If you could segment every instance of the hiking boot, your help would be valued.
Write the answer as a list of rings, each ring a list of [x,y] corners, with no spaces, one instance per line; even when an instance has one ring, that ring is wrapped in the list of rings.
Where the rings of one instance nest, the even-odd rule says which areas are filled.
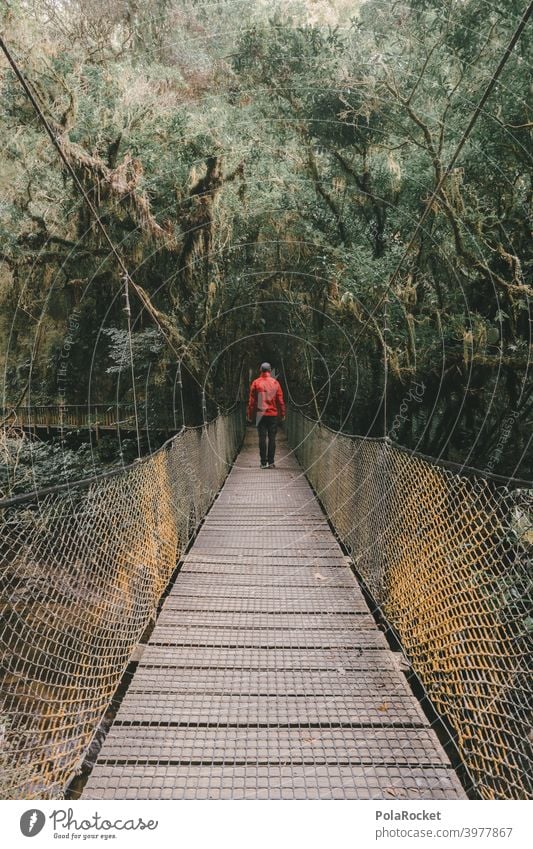
[[[275,464],[273,463],[271,463],[267,465],[269,466],[267,467],[272,468],[276,468]]]
[[[268,469],[268,463],[262,464],[264,463],[261,463],[260,468],[263,469]]]

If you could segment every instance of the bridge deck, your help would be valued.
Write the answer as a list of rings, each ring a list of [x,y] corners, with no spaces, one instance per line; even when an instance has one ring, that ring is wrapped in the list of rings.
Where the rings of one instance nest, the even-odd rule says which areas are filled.
[[[259,470],[256,434],[249,430],[242,452],[202,527],[167,600],[84,791],[83,798],[194,799],[244,798],[295,799],[417,799],[464,798],[464,793],[449,762],[375,621],[307,482],[280,434],[276,470]]]

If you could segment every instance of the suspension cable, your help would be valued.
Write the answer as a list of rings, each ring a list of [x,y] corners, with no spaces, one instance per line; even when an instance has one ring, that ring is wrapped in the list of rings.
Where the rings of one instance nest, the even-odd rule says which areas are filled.
[[[387,398],[388,358],[386,332],[388,334],[388,296],[415,242],[416,238],[445,182],[454,167],[457,160],[476,123],[483,108],[490,96],[510,56],[521,36],[533,11],[533,0],[525,10],[519,23],[510,40],[477,105],[448,165],[443,172],[413,232],[411,237],[382,294],[373,309],[368,311],[368,316],[355,338],[352,347],[356,345],[370,322],[383,304],[384,308],[384,329],[383,340],[385,381],[383,406],[384,430],[384,436],[387,436]],[[348,355],[346,354],[333,374],[337,371]]]
[[[408,243],[383,292],[373,310],[365,321],[354,342],[355,345],[377,311],[382,305],[395,282],[435,201],[440,193],[476,123],[483,108],[491,94],[510,56],[522,34],[533,11],[533,0],[526,8],[518,25],[478,103],[451,159],[441,176],[416,226]],[[54,132],[42,111],[29,85],[0,34],[0,46],[56,149],[88,206],[118,263],[123,274],[167,340],[174,353],[181,359],[168,335],[165,331],[145,293],[132,279],[125,264],[98,215],[97,211],[62,148],[59,138]]]
[[[130,346],[130,353],[132,357],[131,334],[131,308],[129,304],[129,288],[133,288],[141,303],[157,326],[180,363],[180,375],[183,362],[183,353],[177,350],[170,335],[160,321],[157,313],[143,289],[137,285],[131,276],[121,255],[115,245],[102,221],[94,204],[64,152],[60,139],[43,112],[36,96],[1,35],[0,36],[0,46],[39,119],[58,153],[61,160],[71,176],[76,187],[82,196],[119,267],[127,295],[128,319],[128,335]],[[138,429],[138,413],[136,405],[136,390],[133,382],[136,426]],[[137,444],[140,452],[140,437],[137,431]],[[132,366],[132,381],[133,379],[133,364]]]
[[[96,208],[64,152],[59,136],[53,129],[43,112],[29,84],[0,34],[0,47],[3,51],[16,76],[23,88],[41,122],[80,193],[91,212],[97,225],[105,239],[121,270],[123,277],[127,279],[129,284],[135,291],[144,307],[165,336],[173,350],[177,354],[172,342],[159,320],[155,310],[147,299],[146,294],[133,280],[122,258],[99,216]]]
[[[388,327],[388,306],[389,300],[387,295],[384,300],[383,308],[383,332],[384,368],[384,378],[383,401],[383,436],[386,438],[388,434],[387,425],[387,400],[388,378],[388,353],[387,349]]]
[[[182,366],[182,361],[179,357],[177,367],[177,380],[180,399],[181,425],[182,427],[185,426],[185,415],[184,400],[183,389]]]
[[[136,293],[142,306],[148,312],[180,364],[180,373],[184,366],[192,378],[206,396],[211,397],[194,373],[187,365],[184,358],[186,346],[182,341],[178,349],[175,345],[171,334],[159,319],[159,312],[152,304],[143,288],[135,283],[129,272],[121,255],[118,251],[89,196],[64,152],[59,136],[53,129],[43,112],[39,104],[37,95],[33,92],[30,84],[19,67],[0,33],[0,46],[14,72],[30,101],[37,115],[84,200],[92,214],[97,225],[105,239],[119,266],[121,271],[122,278],[128,280],[128,284]]]

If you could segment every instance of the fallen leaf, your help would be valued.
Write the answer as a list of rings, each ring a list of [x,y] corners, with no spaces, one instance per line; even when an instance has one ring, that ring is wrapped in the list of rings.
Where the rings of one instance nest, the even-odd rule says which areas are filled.
[[[380,705],[378,706],[378,710],[381,712],[385,712],[389,710],[391,704],[385,701]]]

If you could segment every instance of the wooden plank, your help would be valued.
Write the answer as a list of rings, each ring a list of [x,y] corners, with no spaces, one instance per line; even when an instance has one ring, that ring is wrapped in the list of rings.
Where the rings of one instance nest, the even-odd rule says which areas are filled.
[[[210,628],[172,624],[158,624],[150,636],[151,645],[199,646],[270,648],[386,648],[387,644],[382,634],[374,628],[345,630],[335,629],[318,629],[314,631],[305,629],[286,629],[279,631],[272,629],[234,629],[230,627],[220,628]]]
[[[143,763],[163,761],[217,763],[288,763],[371,764],[386,763],[406,766],[447,765],[446,759],[436,735],[431,729],[377,728],[328,728],[320,727],[298,728],[185,728],[173,726],[125,726],[117,723],[110,730],[100,757],[101,762],[126,761],[133,750]]]
[[[246,562],[241,562],[237,559],[228,561],[219,557],[215,559],[187,560],[181,567],[181,574],[214,574],[227,575],[232,574],[253,577],[271,578],[272,584],[279,585],[276,579],[281,578],[285,581],[294,581],[298,583],[301,578],[307,579],[308,575],[318,571],[328,578],[336,580],[340,573],[344,577],[344,566],[343,562],[335,563],[311,562],[297,563],[283,562],[282,564],[253,560]]]
[[[158,619],[158,625],[186,625],[190,626],[201,625],[213,628],[223,628],[274,629],[280,631],[288,629],[320,630],[339,629],[350,629],[375,628],[374,618],[368,613],[340,614],[335,613],[305,614],[296,614],[284,612],[276,612],[268,614],[258,613],[233,613],[230,618],[225,612],[206,613],[201,611],[179,611],[165,606]]]
[[[219,668],[195,670],[140,666],[127,692],[172,692],[176,693],[185,692],[231,694],[300,696],[304,693],[308,696],[351,695],[355,693],[363,693],[374,702],[378,701],[382,713],[387,713],[387,700],[390,695],[399,694],[406,698],[411,697],[412,693],[400,673],[392,669],[379,671],[334,669],[320,670],[272,670]]]
[[[189,611],[200,611],[248,613],[276,613],[281,609],[289,613],[328,614],[343,613],[347,614],[361,612],[368,613],[368,608],[362,596],[358,597],[354,594],[352,598],[302,597],[299,593],[295,596],[282,598],[279,593],[260,596],[256,593],[248,595],[242,593],[229,595],[220,590],[217,594],[209,594],[202,593],[198,590],[194,595],[193,591],[185,592],[176,592],[169,596],[165,603],[165,609]]]
[[[206,588],[226,586],[229,581],[234,588],[239,586],[255,588],[259,587],[268,588],[290,587],[299,588],[315,588],[319,587],[338,588],[352,588],[355,579],[343,570],[326,570],[320,567],[315,567],[314,569],[306,570],[308,574],[279,574],[274,577],[270,574],[257,574],[250,570],[245,574],[239,574],[234,571],[219,573],[192,572],[188,571],[182,573],[181,582],[182,589],[191,588]]]
[[[426,725],[426,720],[416,700],[410,694],[397,690],[384,697],[369,688],[362,688],[351,694],[321,695],[303,694],[299,696],[232,694],[178,692],[173,694],[163,690],[157,693],[157,699],[150,693],[129,690],[119,710],[116,721],[132,723],[136,722],[193,725],[201,724],[224,725],[346,725]]]
[[[276,799],[414,799],[449,799],[466,798],[453,770],[444,767],[415,768],[383,765],[356,765],[348,767],[328,765],[238,765],[234,766],[154,765],[118,765],[96,764],[84,798],[101,799]]]
[[[395,669],[396,662],[392,653],[388,650],[354,648],[310,649],[276,649],[201,647],[177,647],[156,645],[149,643],[143,651],[142,664],[153,666],[184,667],[202,669],[208,668],[279,669],[328,669],[332,668],[353,669]]]

